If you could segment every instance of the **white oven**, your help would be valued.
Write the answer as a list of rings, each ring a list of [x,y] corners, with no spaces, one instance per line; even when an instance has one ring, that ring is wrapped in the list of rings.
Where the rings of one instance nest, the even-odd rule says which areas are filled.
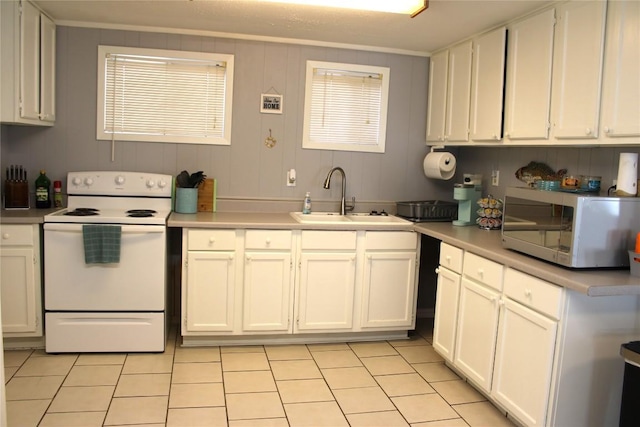
[[[45,334],[46,351],[50,353],[71,352],[133,352],[137,351],[164,352],[166,337],[166,259],[167,245],[166,221],[171,209],[171,176],[128,172],[74,172],[68,174],[68,208],[45,216],[44,235],[45,278],[44,282]],[[96,260],[86,258],[85,235],[88,227],[106,228],[117,234],[119,259]]]

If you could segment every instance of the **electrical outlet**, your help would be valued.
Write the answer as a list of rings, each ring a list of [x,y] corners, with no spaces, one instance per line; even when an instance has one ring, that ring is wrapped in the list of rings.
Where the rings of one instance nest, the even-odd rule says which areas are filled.
[[[286,185],[289,187],[295,187],[296,185],[296,174],[295,169],[291,169],[287,171]]]
[[[498,186],[499,184],[499,170],[493,170],[491,176],[491,182],[492,186]]]

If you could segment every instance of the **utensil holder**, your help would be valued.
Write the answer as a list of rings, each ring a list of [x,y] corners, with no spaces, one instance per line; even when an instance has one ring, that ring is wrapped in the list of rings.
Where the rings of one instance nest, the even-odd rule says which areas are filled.
[[[29,185],[28,181],[5,181],[5,198],[4,203],[5,209],[27,209],[30,207],[29,200]]]
[[[178,213],[182,213],[189,214],[197,212],[198,188],[185,188],[177,187],[176,190],[176,196],[175,211]]]

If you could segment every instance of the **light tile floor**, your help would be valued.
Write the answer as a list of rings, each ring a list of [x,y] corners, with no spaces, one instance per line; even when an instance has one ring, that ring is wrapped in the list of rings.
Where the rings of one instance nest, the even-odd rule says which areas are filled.
[[[8,423],[9,427],[50,426],[228,426],[233,427],[256,426],[410,426],[414,427],[459,426],[513,426],[511,422],[482,396],[447,367],[431,346],[432,323],[422,320],[409,340],[380,342],[267,346],[185,348],[177,347],[174,333],[164,354],[92,354],[48,355],[43,351],[4,351]]]

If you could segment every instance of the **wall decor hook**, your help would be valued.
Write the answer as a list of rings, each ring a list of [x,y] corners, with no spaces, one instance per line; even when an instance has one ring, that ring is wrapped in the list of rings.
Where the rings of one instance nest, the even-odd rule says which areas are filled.
[[[264,144],[269,148],[273,148],[277,142],[277,140],[276,139],[272,137],[272,131],[273,130],[269,129],[269,136],[265,139]]]

